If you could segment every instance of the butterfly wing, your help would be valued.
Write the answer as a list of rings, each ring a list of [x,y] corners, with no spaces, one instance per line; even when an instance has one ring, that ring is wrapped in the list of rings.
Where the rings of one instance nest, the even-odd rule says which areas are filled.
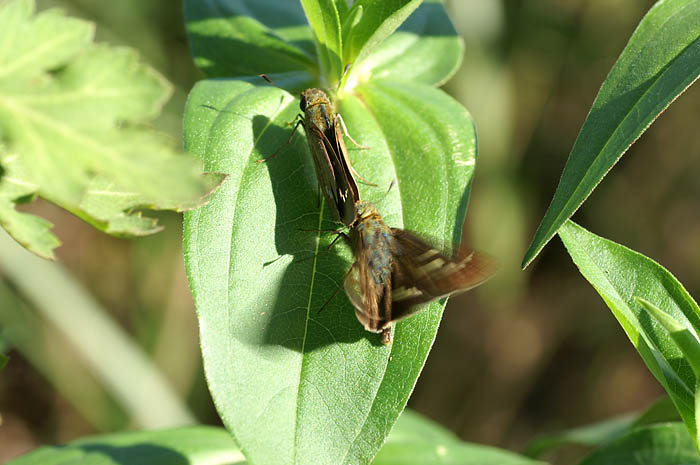
[[[351,166],[341,130],[338,116],[336,115],[333,127],[333,135],[329,139],[329,146],[333,147],[332,151],[335,156],[331,157],[334,168],[339,197],[338,200],[338,209],[343,223],[348,227],[355,219],[355,203],[360,200],[359,190],[351,171]]]
[[[452,257],[448,257],[410,232],[393,228],[392,233],[396,246],[392,268],[392,288],[393,306],[392,312],[394,319],[400,319],[410,315],[419,310],[416,306],[459,292],[463,292],[478,286],[492,276],[497,267],[496,261],[487,255],[472,251],[461,250]]]
[[[329,144],[327,138],[322,128],[318,126],[311,121],[305,123],[309,148],[312,155],[315,169],[320,189],[324,196],[334,219],[341,220],[341,214],[338,210],[338,188],[335,170],[332,160],[334,155],[328,151]]]

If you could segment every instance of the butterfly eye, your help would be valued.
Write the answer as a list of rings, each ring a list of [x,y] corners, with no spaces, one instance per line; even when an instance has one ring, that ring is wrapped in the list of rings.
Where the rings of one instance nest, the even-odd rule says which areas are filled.
[[[301,111],[304,112],[305,112],[306,108],[306,99],[303,94],[301,94],[300,107]]]

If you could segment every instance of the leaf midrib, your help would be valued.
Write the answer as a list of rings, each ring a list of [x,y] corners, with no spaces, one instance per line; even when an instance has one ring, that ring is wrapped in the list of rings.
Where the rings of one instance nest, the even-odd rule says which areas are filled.
[[[299,412],[300,404],[299,399],[301,395],[301,390],[302,378],[306,364],[305,346],[307,338],[311,305],[315,281],[319,250],[321,241],[320,240],[324,208],[325,206],[325,200],[322,196],[320,204],[320,210],[318,216],[317,232],[311,276],[308,299],[306,307],[306,316],[304,326],[304,333],[300,352],[301,354],[301,361],[299,369],[299,376],[297,386],[295,405],[294,427],[293,428],[294,433],[293,452],[293,463],[297,463],[298,440],[299,438],[298,429],[300,410]]]

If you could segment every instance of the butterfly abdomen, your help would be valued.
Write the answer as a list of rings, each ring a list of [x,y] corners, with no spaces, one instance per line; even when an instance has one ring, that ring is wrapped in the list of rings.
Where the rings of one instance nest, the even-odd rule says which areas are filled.
[[[391,232],[379,215],[373,215],[362,220],[357,227],[362,247],[366,251],[365,256],[368,266],[370,276],[377,285],[383,285],[388,283],[390,279],[392,256],[392,239]]]

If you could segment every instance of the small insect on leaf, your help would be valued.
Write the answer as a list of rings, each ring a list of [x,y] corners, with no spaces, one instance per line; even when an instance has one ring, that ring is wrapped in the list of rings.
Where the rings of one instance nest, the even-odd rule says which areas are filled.
[[[354,249],[356,259],[345,280],[344,287],[349,298],[355,307],[356,316],[366,330],[381,333],[384,344],[392,341],[391,327],[393,322],[414,314],[421,309],[420,305],[452,294],[469,290],[483,283],[495,273],[497,266],[495,259],[477,252],[460,250],[450,258],[408,231],[388,227],[373,204],[361,201],[356,203],[356,220],[352,226],[355,234]]]
[[[319,186],[334,220],[348,226],[354,221],[355,215],[354,205],[359,199],[359,191],[352,174],[352,170],[343,137],[343,124],[340,115],[336,113],[335,108],[327,94],[319,88],[308,88],[301,93],[300,108],[303,114],[298,116],[299,120],[293,130],[290,140],[299,125],[303,126],[313,160]],[[269,77],[261,74],[262,79],[272,83]],[[275,156],[277,152],[271,156],[261,161],[266,161]]]
[[[320,189],[325,197],[334,219],[346,225],[350,225],[355,219],[355,204],[359,199],[359,190],[351,172],[351,167],[344,142],[339,115],[335,111],[334,107],[326,93],[319,88],[310,88],[301,93],[300,107],[304,114],[303,125],[305,129],[309,146],[314,162]]]

